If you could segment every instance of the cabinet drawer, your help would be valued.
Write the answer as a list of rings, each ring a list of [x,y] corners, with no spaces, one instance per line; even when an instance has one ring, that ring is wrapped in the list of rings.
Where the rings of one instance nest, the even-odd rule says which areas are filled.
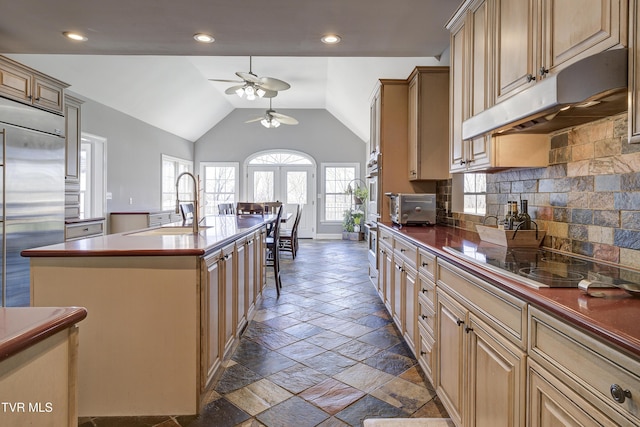
[[[434,307],[427,302],[420,298],[419,299],[419,309],[418,318],[419,322],[425,329],[428,332],[432,335],[434,335],[435,325],[435,311]]]
[[[522,349],[526,349],[527,329],[527,304],[523,301],[489,283],[477,278],[471,274],[440,259],[437,264],[437,285],[445,288],[472,312]]]
[[[416,263],[418,251],[417,246],[401,239],[396,238],[394,241],[394,253],[408,263],[412,268],[416,269]]]
[[[424,300],[429,302],[429,303],[432,308],[435,307],[435,283],[431,280],[425,277],[421,274],[418,274],[419,286],[420,286],[419,291],[419,297]]]
[[[84,223],[65,225],[65,239],[70,240],[82,238],[91,236],[100,235],[104,234],[104,222],[95,222],[91,223]]]
[[[423,274],[429,278],[435,281],[436,264],[436,256],[420,248],[418,254],[418,266],[419,272]]]
[[[435,349],[435,341],[432,335],[427,332],[420,324],[419,326],[419,338],[417,355],[419,363],[428,379],[433,383],[433,372]]]
[[[391,232],[381,227],[380,227],[378,231],[379,238],[378,242],[384,244],[388,245],[393,248],[394,241],[393,234],[392,236]]]
[[[555,375],[567,382],[585,398],[598,398],[598,407],[603,407],[603,402],[609,409],[608,413],[619,413],[632,420],[632,425],[640,425],[640,361],[626,355],[591,336],[535,308],[531,308],[529,318],[530,326],[529,355]],[[621,404],[613,399],[612,392],[614,388],[629,392]]]
[[[163,213],[159,213],[149,214],[148,219],[148,223],[149,227],[159,226],[165,224],[172,222],[171,219],[171,213],[169,212],[161,212]]]

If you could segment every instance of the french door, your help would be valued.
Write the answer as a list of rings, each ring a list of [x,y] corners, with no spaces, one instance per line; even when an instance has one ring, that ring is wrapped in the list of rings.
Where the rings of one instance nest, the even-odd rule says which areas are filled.
[[[298,205],[302,205],[302,216],[298,228],[298,236],[302,238],[315,238],[315,221],[316,209],[315,200],[316,196],[315,169],[312,165],[305,166],[293,165],[248,165],[248,184],[247,193],[248,201],[257,202],[266,202],[279,201],[284,203],[284,212],[292,214],[290,220],[282,226],[288,228],[292,227]]]

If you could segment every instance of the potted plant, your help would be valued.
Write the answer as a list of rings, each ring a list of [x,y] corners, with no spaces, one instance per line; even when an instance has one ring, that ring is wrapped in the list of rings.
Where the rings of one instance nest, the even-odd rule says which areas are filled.
[[[364,212],[359,208],[352,209],[348,209],[344,211],[343,224],[343,240],[362,240],[363,236],[362,232],[361,227],[362,220],[364,216]]]

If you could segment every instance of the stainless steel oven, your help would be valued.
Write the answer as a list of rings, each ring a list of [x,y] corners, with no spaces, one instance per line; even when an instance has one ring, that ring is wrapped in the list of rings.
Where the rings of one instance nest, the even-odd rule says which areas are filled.
[[[366,208],[367,214],[366,222],[371,223],[375,223],[379,220],[380,216],[378,194],[378,175],[371,175],[367,177],[367,182],[369,197]]]
[[[365,226],[368,230],[367,234],[368,251],[367,255],[368,259],[368,264],[369,277],[374,286],[377,286],[378,275],[377,252],[377,244],[378,238],[377,227],[376,223],[366,223]]]

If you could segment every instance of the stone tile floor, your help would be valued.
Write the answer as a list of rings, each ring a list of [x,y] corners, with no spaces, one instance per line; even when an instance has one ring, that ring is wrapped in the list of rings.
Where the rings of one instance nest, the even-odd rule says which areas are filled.
[[[81,418],[78,423],[82,427],[123,427],[156,426],[168,427],[239,426],[295,427],[318,426],[324,427],[361,426],[364,418],[448,417],[433,389],[394,325],[368,277],[366,244],[362,242],[327,240],[302,240],[297,258],[293,261],[288,253],[282,256],[281,270],[283,285],[281,297],[277,299],[272,277],[267,280],[269,285],[252,321],[246,329],[232,357],[224,362],[224,371],[207,397],[207,403],[198,415],[190,416]]]

